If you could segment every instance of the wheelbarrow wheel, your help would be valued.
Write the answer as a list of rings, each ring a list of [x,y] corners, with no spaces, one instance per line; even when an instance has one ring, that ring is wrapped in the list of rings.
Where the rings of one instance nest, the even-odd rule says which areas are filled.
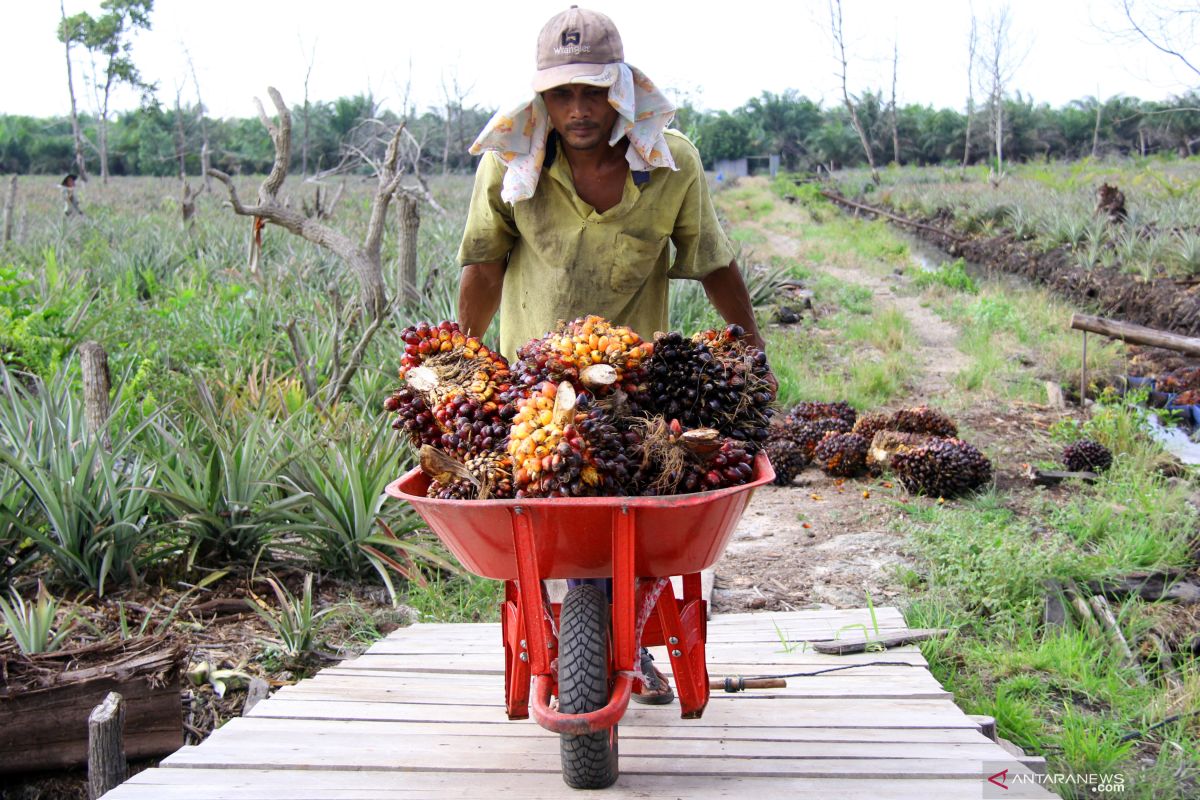
[[[608,601],[604,593],[594,586],[582,585],[569,590],[562,604],[560,619],[558,669],[559,711],[571,714],[587,713],[604,707],[609,701]],[[563,779],[569,786],[579,789],[600,789],[612,785],[618,777],[617,725],[610,729],[582,735],[562,734],[560,744]]]

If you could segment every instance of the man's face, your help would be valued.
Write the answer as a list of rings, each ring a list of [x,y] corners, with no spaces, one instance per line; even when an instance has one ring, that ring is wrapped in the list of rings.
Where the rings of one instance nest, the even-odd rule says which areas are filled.
[[[618,117],[618,113],[608,102],[608,88],[577,84],[566,84],[543,91],[542,96],[550,117],[551,124],[567,146],[579,150],[588,150],[607,142]]]

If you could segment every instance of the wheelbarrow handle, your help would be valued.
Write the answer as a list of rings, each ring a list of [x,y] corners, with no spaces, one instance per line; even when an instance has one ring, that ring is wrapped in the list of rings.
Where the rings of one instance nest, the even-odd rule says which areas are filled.
[[[711,679],[709,683],[710,690],[722,690],[729,693],[734,693],[750,689],[786,688],[787,684],[786,679],[780,678],[757,678],[747,679],[740,676],[732,676],[721,679]]]

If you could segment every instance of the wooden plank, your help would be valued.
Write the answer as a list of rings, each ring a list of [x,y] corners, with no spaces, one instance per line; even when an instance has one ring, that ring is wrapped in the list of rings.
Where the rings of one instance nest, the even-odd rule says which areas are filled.
[[[742,727],[776,726],[786,722],[789,727],[832,727],[855,728],[885,727],[902,728],[977,728],[976,724],[948,700],[907,699],[903,700],[814,699],[711,703],[703,718],[708,724]],[[380,720],[419,722],[504,722],[506,718],[502,707],[404,704],[375,702],[343,703],[278,698],[258,704],[249,715],[282,718]],[[621,726],[680,724],[678,706],[647,707],[631,705],[622,721]],[[769,710],[772,706],[780,713],[774,716]],[[785,702],[787,709],[778,707]]]
[[[868,653],[829,656],[798,648],[791,652],[740,647],[736,650],[725,647],[714,652],[706,648],[708,669],[711,674],[758,674],[768,672],[764,667],[771,665],[794,667],[793,671],[880,661],[908,663],[916,667],[926,667],[927,663],[915,645],[889,650],[886,654]],[[482,673],[503,674],[503,653],[498,646],[493,653],[469,652],[452,659],[428,654],[380,653],[369,652],[361,656],[341,662],[340,668],[423,671],[434,673]],[[664,647],[649,648],[660,667],[665,670],[669,662]]]
[[[892,648],[943,636],[949,633],[949,629],[905,629],[897,633],[867,638],[855,636],[829,641],[812,643],[812,648],[818,652],[835,655],[842,655],[859,652],[866,652],[868,647]]]
[[[156,654],[153,673],[146,675],[133,668],[123,673],[117,664],[110,675],[96,674],[99,670],[90,670],[91,679],[22,693],[0,701],[0,774],[71,768],[86,765],[88,756],[88,716],[113,691],[125,698],[126,730],[124,745],[128,758],[157,757],[171,752],[183,744],[182,707],[180,701],[180,663],[176,652],[167,654]]]
[[[733,727],[707,724],[705,719],[683,722],[675,718],[674,724],[630,726],[621,724],[621,739],[678,737],[682,739],[781,742],[898,742],[961,743],[972,744],[991,741],[977,728],[863,728]],[[364,738],[379,736],[402,736],[425,737],[429,735],[466,736],[554,737],[530,720],[486,723],[400,722],[357,720],[276,718],[251,716],[237,720],[237,731],[257,731],[263,738],[272,739],[288,736],[308,736],[322,733],[341,734],[352,732]]]
[[[106,796],[104,800],[179,800],[196,798],[196,786],[203,786],[205,800],[393,800],[401,798],[459,795],[521,797],[527,800],[557,800],[573,794],[556,775],[518,772],[471,775],[469,788],[464,786],[461,774],[407,773],[400,780],[393,771],[277,770],[221,770],[178,768],[143,771]],[[850,800],[960,800],[981,795],[982,776],[965,779],[915,777],[872,779],[673,776],[623,774],[614,786],[603,791],[604,800],[663,797],[696,800],[801,797]]]
[[[458,673],[451,679],[444,674],[431,674],[418,669],[392,669],[348,668],[337,666],[320,670],[320,675],[341,675],[347,678],[362,676],[369,678],[387,678],[400,681],[420,681],[443,685],[449,680],[465,686],[504,686],[504,675],[483,673]],[[929,670],[912,664],[901,664],[895,667],[867,667],[852,669],[841,669],[836,672],[824,673],[822,678],[833,678],[859,680],[866,679],[876,680],[898,678],[903,675],[925,675],[924,680],[935,680]],[[670,662],[659,665],[665,674],[672,675]],[[709,671],[714,678],[724,678],[725,673],[715,674],[709,666]]]
[[[258,744],[254,748],[213,746],[186,748],[162,761],[162,767],[205,765],[221,769],[230,767],[265,769],[281,767],[304,768],[317,759],[324,768],[363,769],[392,769],[398,772],[421,771],[456,772],[473,774],[511,770],[518,759],[521,772],[561,773],[561,762],[557,742],[551,741],[553,748],[543,753],[528,749],[519,753],[495,753],[470,747],[469,741],[459,741],[436,752],[426,752],[407,744],[402,750],[382,753],[351,749],[344,752],[315,751],[303,745]],[[965,778],[978,777],[979,759],[816,757],[810,758],[726,758],[631,755],[621,752],[621,771],[626,775],[649,774],[672,775],[755,775],[768,776],[882,778],[902,775]],[[1021,766],[999,747],[995,745],[996,762],[1013,764],[1010,774]]]
[[[871,618],[867,609],[833,609],[835,610],[796,612],[767,612],[725,615],[715,615],[708,623],[709,634],[719,636],[725,631],[749,630],[772,631],[776,628],[823,625],[835,628],[850,624],[860,624],[871,625]],[[420,623],[397,629],[390,633],[386,640],[409,638],[476,638],[482,640],[494,635],[498,640],[498,623]],[[877,620],[881,626],[885,624],[904,623],[903,616],[895,607],[877,607],[875,611]]]
[[[470,753],[509,757],[530,754],[559,755],[559,739],[548,732],[539,737],[509,737],[500,730],[491,735],[460,736],[433,731],[418,738],[408,734],[382,734],[366,737],[353,727],[334,732],[327,729],[307,730],[303,737],[280,728],[272,737],[264,737],[262,728],[237,725],[235,719],[214,733],[202,748],[194,748],[197,762],[207,753],[215,763],[225,756],[211,756],[215,752],[260,752],[272,748],[301,757],[319,753],[322,765],[352,764],[362,766],[378,760],[382,769],[394,764],[399,750],[404,750],[404,757],[461,753],[465,761]],[[910,759],[1005,760],[1010,756],[1002,747],[980,735],[978,741],[967,743],[928,742],[788,741],[685,739],[639,736],[635,729],[632,736],[621,736],[621,756],[702,759],[706,758],[753,759],[839,758],[847,759],[905,758]]]
[[[758,644],[768,647],[781,647],[785,643],[824,641],[861,637],[862,629],[857,627],[809,626],[800,630],[792,625],[785,628],[756,631],[752,630],[728,631],[723,634],[710,634],[707,639],[709,646],[731,644]],[[425,653],[458,654],[499,649],[503,646],[498,627],[493,636],[481,637],[458,637],[448,636],[402,637],[381,640],[368,649],[372,653]],[[902,622],[881,622],[877,629],[880,635],[901,634],[909,630]],[[868,625],[867,629],[873,636],[876,629]]]
[[[773,633],[776,629],[837,628],[849,625],[861,624],[872,627],[871,616],[866,611],[851,610],[846,612],[810,616],[806,614],[774,613],[728,615],[716,615],[708,624],[709,635],[720,637],[727,632],[750,631]],[[491,637],[499,638],[499,626],[494,623],[473,624],[420,624],[397,629],[388,635],[384,640],[421,639],[442,639],[485,640]],[[895,608],[876,609],[876,620],[881,627],[885,625],[895,626],[904,624],[903,616]]]
[[[430,682],[404,685],[387,678],[328,676],[320,679],[311,679],[294,686],[283,687],[273,696],[294,699],[321,699],[351,701],[375,700],[384,702],[439,703],[462,705],[494,705],[504,700],[503,686],[470,686],[457,683],[437,685]],[[785,688],[752,690],[734,694],[718,691],[711,695],[713,702],[730,702],[750,697],[784,698],[789,697],[844,697],[851,691],[853,696],[863,698],[916,697],[941,698],[951,696],[930,676],[916,681],[913,676],[898,676],[884,681],[861,681],[849,687],[845,679],[816,677],[792,679],[791,684]]]
[[[402,691],[416,694],[425,693],[434,697],[450,697],[459,692],[484,694],[503,690],[503,682],[499,676],[481,675],[456,676],[452,684],[448,684],[444,676],[425,675],[418,673],[383,673],[371,671],[338,670],[330,669],[297,684],[286,686],[279,690],[322,686],[331,688],[344,687],[354,691],[378,690],[391,692]],[[747,690],[739,695],[760,694],[765,691],[782,693],[817,686],[841,689],[844,695],[857,696],[859,692],[877,690],[889,686],[929,689],[942,687],[925,668],[895,667],[895,672],[885,677],[862,675],[853,670],[849,670],[808,677],[793,677],[783,689]],[[714,690],[712,695],[735,696],[720,690]]]

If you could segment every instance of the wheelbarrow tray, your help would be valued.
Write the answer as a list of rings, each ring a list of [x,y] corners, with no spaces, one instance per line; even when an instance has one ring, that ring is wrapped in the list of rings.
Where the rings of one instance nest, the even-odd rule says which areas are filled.
[[[663,577],[696,573],[712,565],[721,556],[755,488],[774,480],[774,471],[764,452],[755,458],[752,480],[745,485],[689,494],[654,497],[614,497],[501,500],[445,500],[426,497],[430,478],[417,467],[386,487],[388,495],[408,501],[465,568],[478,576],[500,580],[517,580],[518,570],[514,532],[517,514],[529,515],[541,578],[612,578],[614,513],[626,513],[634,516],[634,574],[643,577]]]

